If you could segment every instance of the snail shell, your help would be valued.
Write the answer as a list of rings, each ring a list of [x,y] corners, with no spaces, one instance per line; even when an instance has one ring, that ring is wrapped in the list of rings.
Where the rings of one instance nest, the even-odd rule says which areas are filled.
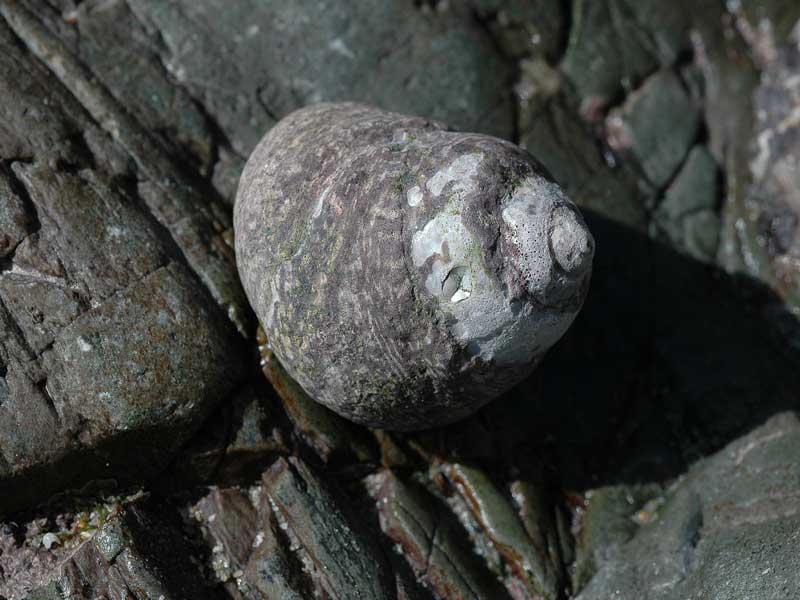
[[[576,207],[528,153],[512,143],[484,135],[454,132],[437,123],[353,103],[313,105],[288,115],[266,134],[248,160],[238,187],[234,221],[237,261],[244,288],[280,362],[310,396],[345,417],[370,426],[401,430],[419,429],[453,422],[466,416],[525,377],[572,323],[581,306],[588,286],[595,243]]]

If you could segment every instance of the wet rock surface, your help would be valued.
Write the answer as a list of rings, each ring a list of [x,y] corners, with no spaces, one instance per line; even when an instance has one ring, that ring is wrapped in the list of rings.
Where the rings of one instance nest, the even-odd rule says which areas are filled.
[[[790,598],[798,595],[798,365],[796,191],[797,7],[781,0],[694,3],[477,0],[473,2],[275,3],[19,0],[0,2],[0,566],[0,596],[12,600],[71,597],[252,599],[326,597],[431,598]],[[231,204],[244,160],[263,133],[290,110],[320,100],[358,100],[508,138],[532,152],[583,211],[597,244],[592,287],[581,315],[534,376],[463,422],[421,433],[389,433],[354,425],[309,399],[288,376],[256,328],[237,278],[232,249]]]

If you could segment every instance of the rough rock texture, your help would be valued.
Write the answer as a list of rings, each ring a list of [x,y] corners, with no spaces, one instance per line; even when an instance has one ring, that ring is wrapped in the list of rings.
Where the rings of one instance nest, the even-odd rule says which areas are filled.
[[[157,0],[132,0],[130,9],[146,26],[157,31],[164,44],[160,54],[169,71],[203,101],[237,152],[246,157],[269,126],[290,112],[307,104],[323,101],[358,100],[374,103],[389,109],[447,119],[456,127],[503,135],[511,133],[510,96],[502,87],[510,82],[510,70],[484,31],[458,10],[437,14],[417,11],[412,3],[382,0],[375,4],[306,0],[288,3],[247,0],[232,10],[225,1],[198,3],[188,0],[166,4]],[[448,93],[458,88],[458,95]]]
[[[611,111],[609,116],[610,144],[616,150],[631,153],[639,163],[647,179],[655,188],[662,188],[668,183],[683,160],[696,137],[699,123],[699,115],[690,98],[683,88],[681,81],[673,71],[666,70],[651,77],[638,89],[628,97],[623,107]]]
[[[756,116],[754,138],[751,146],[752,160],[750,168],[753,182],[748,192],[746,203],[747,222],[756,242],[752,251],[752,261],[757,272],[766,272],[778,285],[789,302],[796,307],[800,306],[800,235],[798,231],[800,223],[800,202],[798,160],[800,153],[800,127],[797,120],[800,115],[800,84],[795,76],[797,63],[800,58],[800,29],[796,28],[786,42],[777,48],[762,75],[760,84],[754,94],[754,108]]]
[[[302,461],[278,459],[265,474],[260,485],[252,487],[247,493],[237,488],[214,489],[189,510],[200,527],[203,536],[213,547],[211,566],[215,580],[237,589],[244,597],[252,599],[325,597],[336,598],[395,598],[396,586],[387,562],[373,535],[348,507],[341,505],[341,495],[313,474]],[[299,576],[300,569],[310,577],[310,582]],[[290,551],[283,546],[287,541],[290,545]]]
[[[659,238],[666,238],[672,245],[699,260],[711,261],[715,259],[719,245],[720,227],[720,219],[718,214],[719,186],[719,173],[717,164],[705,147],[697,146],[690,151],[681,170],[675,177],[665,194],[654,215],[653,225]]]
[[[40,64],[24,52],[4,22],[0,24],[3,78],[0,100],[4,116],[0,136],[4,257],[0,266],[0,479],[4,488],[0,512],[43,504],[57,490],[80,487],[96,476],[128,485],[165,467],[171,455],[200,424],[214,403],[230,392],[241,376],[242,343],[206,288],[193,273],[178,246],[136,195],[136,179],[119,171],[128,168],[122,151],[92,122],[73,96]]]
[[[800,494],[796,485],[800,455],[800,424],[796,415],[783,413],[774,417],[764,425],[692,468],[687,475],[666,492],[657,510],[626,544],[606,560],[578,599],[639,598],[643,600],[690,599],[711,597],[723,600],[741,598],[777,599],[790,598],[797,594],[800,557],[793,549],[800,538]]]
[[[315,399],[348,418],[375,427],[409,430],[446,424],[464,417],[524,378],[565,331],[581,307],[589,283],[594,242],[576,208],[531,157],[514,145],[489,136],[448,131],[435,123],[358,104],[322,104],[291,113],[267,134],[248,160],[237,195],[235,221],[237,259],[244,286],[274,351],[289,374]]]
[[[324,522],[295,518],[296,534],[282,528],[266,491],[274,484],[296,500],[295,516],[324,497],[332,522],[350,526],[357,546],[376,556],[382,591],[399,600],[612,597],[772,599],[800,597],[797,558],[797,426],[800,398],[794,231],[797,25],[800,5],[792,0],[743,0],[739,2],[534,0],[336,2],[335,10],[317,11],[321,3],[103,0],[6,0],[0,4],[0,280],[3,302],[0,364],[0,403],[23,407],[0,425],[2,440],[25,441],[48,453],[40,466],[0,481],[0,599],[60,598],[61,574],[80,572],[72,597],[122,599],[183,598],[175,579],[194,597],[224,600],[325,597],[322,579],[309,557],[321,555]],[[263,336],[255,335],[233,264],[230,207],[245,156],[282,113],[258,100],[299,88],[286,63],[293,52],[325,63],[293,109],[332,86],[338,100],[357,99],[507,137],[530,150],[581,209],[597,240],[592,286],[582,313],[529,380],[459,424],[409,435],[360,427],[311,400],[284,370]],[[133,386],[145,401],[140,418],[162,418],[172,398],[188,411],[166,420],[171,433],[154,437],[142,429],[120,430],[93,420],[94,451],[72,440],[54,451],[25,432],[39,431],[57,441],[62,430],[31,388],[19,397],[19,374],[45,373],[56,364],[30,360],[19,339],[38,349],[59,338],[42,356],[75,357],[83,378],[67,386],[76,414],[129,417],[132,404],[109,405],[93,393]],[[111,351],[116,339],[155,363],[193,364],[189,380],[150,379]],[[98,559],[96,533],[108,522],[139,533],[113,563]],[[678,102],[657,108],[658,118],[624,119],[665,81]],[[104,334],[87,341],[107,355],[86,353],[60,333],[79,310],[78,322]],[[661,151],[672,157],[666,182],[656,187],[639,161]],[[159,318],[158,303],[169,295],[188,299],[185,325]],[[293,16],[285,51],[268,56],[282,25],[268,16],[280,13]],[[338,595],[349,589],[344,558],[326,584]],[[693,137],[669,122],[684,123],[677,107],[699,111]],[[125,556],[142,568],[111,593],[102,588],[123,575]],[[649,140],[641,154],[619,143],[620,123],[635,140]],[[250,341],[225,345],[230,314]],[[194,343],[196,326],[220,332],[211,346]],[[98,225],[98,217],[126,225],[118,240]],[[146,348],[145,329],[179,336]],[[326,45],[338,36],[357,57],[353,62]],[[26,289],[17,265],[33,265],[38,275]],[[229,384],[221,374],[219,357],[240,372]],[[150,501],[128,488],[109,498],[108,489],[144,485]],[[310,35],[315,23],[323,23],[332,37]],[[463,53],[445,40],[476,42]],[[336,32],[342,14],[359,16]],[[381,15],[401,16],[387,27]]]
[[[380,522],[383,532],[402,549],[402,553],[413,569],[415,574],[430,591],[440,598],[457,597],[500,598],[505,597],[504,591],[471,553],[464,551],[467,544],[464,534],[459,531],[457,523],[447,512],[436,508],[435,501],[423,491],[403,483],[389,471],[375,476],[371,484],[380,515]]]
[[[73,598],[77,600],[91,600],[102,597],[112,600],[160,598],[164,600],[176,600],[189,597],[204,600],[219,599],[219,595],[211,590],[194,565],[183,544],[183,539],[176,525],[159,516],[159,508],[139,504],[130,504],[111,517],[85,542],[76,549],[51,575],[51,581],[46,582],[26,597],[30,600],[59,600],[63,598]]]
[[[565,75],[575,87],[584,115],[593,118],[616,96],[621,88],[634,89],[643,78],[657,69],[660,64],[673,64],[688,44],[689,14],[679,2],[668,6],[656,0],[612,0],[600,3],[589,0],[574,0],[571,4],[572,25],[562,67]]]

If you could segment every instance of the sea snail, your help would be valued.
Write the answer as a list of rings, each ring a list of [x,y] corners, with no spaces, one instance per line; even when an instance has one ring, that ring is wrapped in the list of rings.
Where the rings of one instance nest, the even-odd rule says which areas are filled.
[[[237,192],[234,221],[237,262],[244,288],[279,361],[312,398],[347,418],[369,426],[410,431],[460,420],[526,377],[572,322],[581,307],[589,282],[595,243],[578,210],[536,160],[515,144],[485,135],[450,131],[440,123],[353,103],[311,105],[286,116],[265,135],[247,161]]]

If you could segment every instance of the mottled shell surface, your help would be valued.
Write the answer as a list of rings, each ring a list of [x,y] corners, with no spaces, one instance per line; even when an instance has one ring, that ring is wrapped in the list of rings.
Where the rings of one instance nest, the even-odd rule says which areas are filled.
[[[528,375],[545,353],[566,331],[581,307],[589,282],[594,243],[577,209],[528,153],[511,143],[485,135],[455,132],[429,120],[382,111],[362,104],[319,104],[288,115],[266,134],[248,160],[239,185],[235,209],[236,257],[244,288],[280,362],[310,396],[345,417],[370,426],[408,431],[460,420]]]

